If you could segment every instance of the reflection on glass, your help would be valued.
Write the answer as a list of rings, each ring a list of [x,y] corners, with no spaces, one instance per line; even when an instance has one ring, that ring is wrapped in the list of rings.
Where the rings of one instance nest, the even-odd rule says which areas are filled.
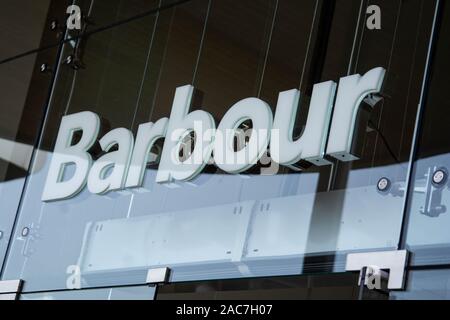
[[[0,13],[0,60],[7,59],[23,53],[40,47],[42,34],[46,28],[47,18],[46,20],[51,0],[36,1],[30,0],[18,0],[13,2],[7,1],[1,1],[2,9]]]
[[[160,288],[156,297],[157,300],[265,300],[324,300],[328,299],[347,300],[354,300],[358,299],[357,275],[353,274],[334,274],[332,275],[317,275],[264,278],[254,278],[231,280],[223,280],[179,283],[166,285]]]
[[[173,269],[172,281],[298,274],[305,269],[310,255],[319,256],[358,250],[395,249],[398,243],[414,117],[400,117],[406,111],[414,113],[422,77],[418,71],[423,69],[427,40],[404,28],[404,21],[421,15],[422,1],[379,1],[386,5],[385,18],[391,21],[382,32],[367,34],[358,22],[366,10],[360,1],[312,1],[293,2],[270,0],[247,1],[229,0],[219,1],[195,0],[93,35],[86,40],[83,52],[84,69],[62,68],[59,74],[41,144],[26,191],[14,240],[3,277],[26,279],[26,290],[64,289],[73,266],[79,267],[82,287],[144,283],[148,268],[167,265]],[[192,108],[205,110],[213,115],[217,123],[234,103],[250,96],[265,98],[274,111],[277,94],[282,90],[301,89],[303,96],[294,131],[296,139],[303,132],[313,84],[328,80],[336,81],[354,71],[362,74],[376,67],[386,68],[388,78],[382,96],[372,97],[362,104],[357,127],[360,160],[350,163],[332,161],[332,165],[320,168],[299,163],[293,168],[280,168],[278,175],[260,175],[265,166],[262,162],[242,175],[229,175],[209,165],[195,180],[180,183],[175,188],[155,183],[157,165],[148,164],[142,188],[94,195],[85,189],[73,199],[42,203],[41,197],[62,115],[88,110],[98,113],[102,119],[102,135],[113,128],[124,127],[136,132],[138,124],[168,116],[175,90],[180,85],[193,84],[197,89]],[[405,50],[416,49],[420,56],[406,67],[395,57]],[[419,23],[426,31],[430,28],[433,11],[424,10]],[[382,177],[389,178],[391,188],[381,193],[376,187]],[[388,51],[390,55],[376,55],[369,49],[378,42],[383,52]],[[332,259],[327,271],[338,271],[342,266]],[[400,125],[405,130],[401,139],[394,134]],[[97,146],[90,151],[95,158],[101,155]],[[20,233],[25,226],[31,229],[27,236]],[[64,55],[73,50],[69,45],[64,48]],[[395,91],[400,82],[402,91]]]
[[[39,73],[39,66],[45,61],[50,65],[57,52],[57,48],[46,49],[37,54],[32,54],[6,62],[0,64],[0,195],[0,265],[3,262],[20,202],[32,156],[35,142],[38,137],[40,128],[51,80],[51,73]],[[11,38],[1,38],[6,43],[14,42],[10,49],[16,50],[35,49],[22,46],[29,40],[40,42],[43,32],[32,32],[29,39],[22,39],[25,43],[15,42],[13,38],[22,33],[22,26],[16,35],[10,35]],[[42,7],[36,13],[35,20],[27,21],[32,25],[43,18],[39,15],[46,13],[48,9],[48,3],[42,1]],[[48,32],[44,32],[43,42],[48,41]],[[5,50],[0,55],[19,53]],[[30,25],[24,24],[31,29]]]
[[[149,287],[148,286],[142,287],[122,287],[106,289],[96,289],[52,292],[36,293],[23,294],[20,296],[20,300],[153,300],[155,295],[155,288]]]
[[[450,67],[448,57],[450,50],[450,44],[444,37],[450,30],[450,7],[446,3],[442,8],[442,20],[438,32],[438,39],[431,67],[431,75],[428,94],[426,99],[421,131],[419,136],[418,157],[413,169],[413,183],[411,187],[411,197],[408,207],[408,221],[406,237],[406,247],[414,253],[412,263],[417,265],[442,264],[448,264],[450,260],[450,238],[449,231],[450,221],[449,208],[450,208],[448,171],[450,167],[450,152],[449,148],[450,142],[448,134],[442,129],[447,127],[450,119],[449,106],[450,106],[447,91],[449,85],[448,74]]]
[[[391,300],[450,300],[450,270],[432,270],[410,271],[408,275],[408,283],[405,292],[393,292],[389,295]]]

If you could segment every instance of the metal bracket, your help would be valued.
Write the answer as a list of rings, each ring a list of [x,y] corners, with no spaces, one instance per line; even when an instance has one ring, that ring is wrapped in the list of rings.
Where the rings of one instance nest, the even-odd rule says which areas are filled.
[[[434,218],[438,217],[443,213],[447,212],[447,207],[442,204],[442,194],[444,189],[446,185],[448,174],[446,169],[436,167],[432,168],[430,167],[427,172],[426,177],[426,184],[424,188],[417,188],[413,191],[425,194],[425,204],[421,207],[420,212],[422,214]],[[442,173],[442,180],[435,180],[438,173]]]
[[[170,269],[166,267],[167,268],[149,269],[147,273],[146,283],[154,286],[168,283],[170,275]]]
[[[369,105],[369,106],[373,108],[378,102],[384,99],[384,97],[380,94],[369,94],[363,101]]]
[[[443,191],[450,188],[449,181],[449,173],[447,168],[434,166],[435,167],[429,167],[424,175],[424,179],[416,179],[416,180],[413,192],[424,195],[424,203],[420,208],[420,214],[433,218],[436,218],[445,213],[447,213],[448,209],[442,202],[443,195]],[[384,195],[401,196],[405,195],[406,189],[405,182],[397,183],[393,183],[387,178],[381,178],[377,185],[378,192]]]
[[[11,280],[7,281],[0,281],[0,300],[18,300],[20,294],[22,290],[23,282],[23,280]]]
[[[369,253],[356,253],[347,255],[346,271],[360,271],[364,268],[376,268],[380,270],[389,271],[388,290],[400,290],[404,289],[405,279],[405,271],[409,253],[405,250],[400,251],[373,252]]]

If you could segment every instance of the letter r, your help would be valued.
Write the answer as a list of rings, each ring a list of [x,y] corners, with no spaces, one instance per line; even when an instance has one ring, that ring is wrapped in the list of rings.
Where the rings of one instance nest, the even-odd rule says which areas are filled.
[[[99,132],[100,124],[100,119],[95,113],[89,112],[82,112],[63,117],[61,123],[50,166],[42,198],[43,201],[49,201],[70,198],[80,192],[86,183],[86,179],[92,163],[92,158],[87,151],[92,147],[96,140]],[[65,169],[70,164],[75,165],[75,172],[69,180],[63,181]],[[76,131],[82,131],[82,136],[78,144],[72,145],[73,136]]]
[[[352,153],[352,146],[357,117],[360,106],[365,97],[370,94],[380,92],[381,90],[386,70],[380,67],[371,70],[363,76],[355,75],[341,78],[339,85],[332,121],[327,150],[327,154],[339,160],[344,162],[356,160],[359,158]]]

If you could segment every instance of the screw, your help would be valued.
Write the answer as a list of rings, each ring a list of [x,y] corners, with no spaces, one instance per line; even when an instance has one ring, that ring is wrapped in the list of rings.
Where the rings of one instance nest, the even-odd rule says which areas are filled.
[[[432,182],[436,187],[441,187],[446,184],[448,177],[448,175],[447,170],[442,168],[437,170],[433,173]]]
[[[48,65],[48,64],[45,63],[41,65],[40,68],[40,72],[42,73],[50,71],[50,69]]]
[[[384,192],[382,193],[388,192],[391,186],[391,182],[388,178],[384,177],[380,179],[377,184],[377,188],[379,192]]]
[[[73,56],[71,55],[69,56],[65,59],[65,64],[69,65],[72,64],[73,60]]]
[[[22,237],[27,237],[29,235],[30,229],[28,227],[24,227],[22,230],[22,234],[21,232]]]
[[[58,27],[58,21],[56,20],[52,20],[50,26],[51,30],[53,30],[53,31],[57,29]]]
[[[72,55],[71,55],[67,57],[64,62],[65,65],[69,66],[75,70],[78,70],[84,68],[84,67],[81,61],[77,58]]]
[[[0,231],[0,241],[2,239],[4,234],[3,231]]]

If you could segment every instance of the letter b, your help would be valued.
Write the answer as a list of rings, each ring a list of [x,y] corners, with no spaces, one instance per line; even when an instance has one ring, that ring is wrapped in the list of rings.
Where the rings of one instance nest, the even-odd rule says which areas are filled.
[[[69,198],[79,193],[86,184],[86,180],[92,161],[92,157],[87,152],[95,142],[99,133],[100,123],[100,119],[95,113],[89,112],[82,112],[63,117],[61,123],[44,190],[42,197],[42,201],[49,201]],[[73,175],[70,179],[63,181],[66,168],[71,164],[75,166],[75,171]],[[76,131],[82,131],[82,136],[78,144],[72,145],[73,136]]]

